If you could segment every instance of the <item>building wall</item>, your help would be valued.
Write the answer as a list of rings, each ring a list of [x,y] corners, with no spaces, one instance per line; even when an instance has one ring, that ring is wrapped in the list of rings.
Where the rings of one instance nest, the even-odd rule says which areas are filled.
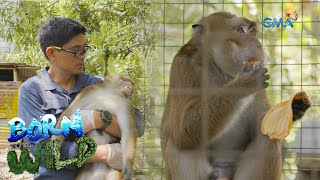
[[[0,148],[8,147],[9,145],[7,138],[9,138],[9,129],[8,122],[10,119],[18,116],[18,92],[21,82],[14,82],[10,81],[6,82],[4,81],[0,81]]]

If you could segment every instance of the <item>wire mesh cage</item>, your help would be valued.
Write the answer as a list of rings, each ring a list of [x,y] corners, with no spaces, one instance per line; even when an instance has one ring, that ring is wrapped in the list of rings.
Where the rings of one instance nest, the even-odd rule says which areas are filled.
[[[156,30],[157,39],[156,52],[152,61],[152,74],[151,87],[155,90],[151,93],[154,98],[152,120],[147,121],[148,126],[145,138],[149,143],[145,143],[145,156],[151,159],[149,165],[142,168],[147,168],[151,174],[150,179],[165,179],[161,158],[161,154],[159,129],[166,100],[168,93],[170,71],[172,60],[181,47],[189,41],[192,35],[192,30],[191,26],[199,21],[204,16],[220,11],[230,12],[238,16],[247,18],[256,22],[260,32],[258,36],[260,41],[263,45],[264,52],[266,56],[266,65],[269,71],[271,77],[269,81],[270,85],[267,89],[267,93],[270,104],[274,105],[289,99],[292,94],[299,91],[305,91],[309,95],[311,102],[311,107],[303,117],[303,118],[294,124],[290,134],[285,140],[283,147],[283,160],[282,179],[319,179],[319,132],[319,102],[318,98],[319,90],[319,77],[317,73],[319,69],[319,34],[320,26],[319,22],[320,14],[320,2],[316,1],[280,0],[210,0],[206,1],[196,0],[158,0],[153,2],[153,6],[156,10],[157,32]],[[288,16],[293,17],[292,26],[277,26],[277,24],[269,24],[271,27],[266,27],[263,22],[264,18],[278,19],[282,18],[284,23]]]
[[[142,19],[137,20],[140,26],[144,26],[146,31],[154,31],[156,45],[151,48],[155,51],[148,55],[143,54],[135,59],[142,62],[145,77],[141,78],[145,87],[138,87],[143,91],[137,101],[140,105],[145,107],[144,115],[146,128],[144,135],[138,139],[137,153],[135,165],[135,179],[166,179],[161,149],[160,130],[163,114],[168,93],[170,70],[174,57],[182,46],[188,42],[192,35],[192,25],[198,22],[203,17],[219,11],[229,12],[240,17],[245,17],[256,22],[259,30],[258,38],[262,44],[266,58],[266,65],[271,76],[267,90],[268,100],[273,105],[289,99],[294,92],[303,91],[308,93],[312,105],[303,118],[294,124],[290,134],[283,144],[283,156],[282,179],[311,180],[320,179],[320,128],[319,113],[320,101],[318,97],[319,92],[320,79],[317,73],[320,69],[320,2],[315,0],[152,0],[151,4],[155,25],[149,19],[147,23]],[[111,33],[112,41],[119,42],[119,35],[107,29],[108,21],[102,21],[106,31]],[[92,61],[94,69],[102,68],[95,66],[99,61]],[[292,18],[292,24],[284,22],[287,18]],[[121,50],[130,52],[129,48],[117,47]],[[113,48],[119,46],[119,43],[109,45]],[[143,1],[127,1],[131,3],[138,3]],[[112,63],[116,64],[119,59],[115,58]],[[145,46],[139,43],[132,45]],[[282,17],[283,23],[278,23]],[[265,18],[271,19],[266,23]],[[103,53],[99,50],[94,53]],[[145,55],[147,58],[140,60]],[[133,16],[131,21],[136,20]],[[275,18],[277,22],[271,21]],[[53,12],[57,11],[52,7]],[[143,33],[140,31],[135,34]],[[118,1],[110,2],[112,4]]]

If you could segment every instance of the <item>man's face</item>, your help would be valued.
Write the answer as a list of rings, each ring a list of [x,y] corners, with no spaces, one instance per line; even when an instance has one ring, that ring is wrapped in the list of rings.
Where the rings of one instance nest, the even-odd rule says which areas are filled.
[[[54,49],[54,59],[50,61],[50,66],[55,66],[56,69],[59,69],[66,73],[73,74],[71,75],[76,75],[84,71],[84,62],[85,54],[76,56],[75,54],[61,50]],[[86,48],[86,42],[85,35],[81,33],[81,34],[77,35],[71,39],[68,43],[67,43],[60,47],[65,50],[78,51],[80,51]]]

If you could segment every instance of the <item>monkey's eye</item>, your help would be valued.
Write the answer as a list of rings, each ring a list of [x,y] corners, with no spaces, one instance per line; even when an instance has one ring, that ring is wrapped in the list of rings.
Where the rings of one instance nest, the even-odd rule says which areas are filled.
[[[243,27],[240,27],[236,29],[237,31],[241,33],[245,33]]]
[[[255,34],[256,32],[255,28],[254,30],[253,28],[250,32],[251,34]]]

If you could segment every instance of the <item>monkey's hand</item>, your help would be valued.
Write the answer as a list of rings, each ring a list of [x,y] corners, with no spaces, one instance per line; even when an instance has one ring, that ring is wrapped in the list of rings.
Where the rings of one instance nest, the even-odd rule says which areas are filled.
[[[308,98],[301,98],[303,99],[296,100],[294,99],[292,103],[293,117],[293,121],[300,119],[304,114],[306,110],[310,107],[310,102]]]
[[[244,67],[243,67],[241,71],[231,83],[228,87],[234,88],[240,93],[245,93],[243,94],[248,95],[255,92],[268,87],[269,83],[265,82],[271,77],[265,73],[269,72],[268,71],[268,69],[262,66],[264,65],[260,64],[259,64],[252,68],[252,66],[250,63],[246,63]]]

